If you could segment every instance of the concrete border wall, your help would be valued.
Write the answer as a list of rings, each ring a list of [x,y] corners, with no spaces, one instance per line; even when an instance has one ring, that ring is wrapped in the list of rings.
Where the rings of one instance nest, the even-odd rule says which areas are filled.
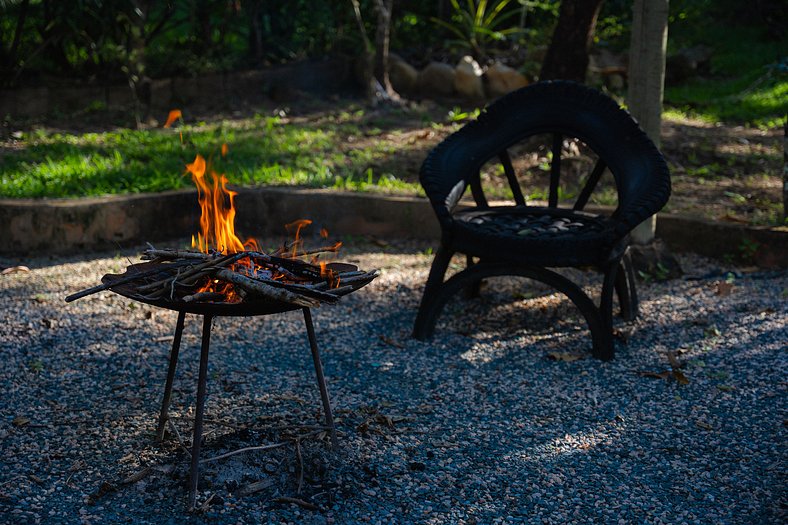
[[[82,199],[24,200],[0,200],[0,256],[20,256],[32,253],[65,254],[123,246],[128,247],[156,241],[182,239],[187,242],[197,229],[199,212],[195,190],[179,190],[164,193]],[[325,227],[334,235],[369,235],[377,237],[403,237],[439,240],[440,230],[431,207],[425,198],[385,196],[323,190],[267,187],[263,188],[238,188],[236,226],[240,235],[261,236],[284,234],[283,225],[297,219],[312,219],[317,227]],[[675,251],[686,251],[717,258],[731,257],[739,261],[748,249],[753,251],[752,262],[765,267],[788,267],[788,228],[749,227],[744,225],[716,222],[669,214],[659,214],[656,235]]]

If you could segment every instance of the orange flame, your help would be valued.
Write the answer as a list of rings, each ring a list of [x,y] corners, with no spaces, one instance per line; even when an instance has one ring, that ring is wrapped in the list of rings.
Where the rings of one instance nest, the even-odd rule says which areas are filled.
[[[227,189],[227,178],[214,172],[203,157],[198,154],[193,163],[187,164],[186,168],[198,190],[198,199],[201,209],[200,226],[201,232],[192,237],[192,247],[204,253],[208,253],[212,248],[226,254],[236,253],[245,249],[244,244],[236,235],[234,229],[234,221],[236,213],[234,198],[238,193]],[[210,171],[211,183],[205,176]]]
[[[243,243],[234,231],[234,222],[236,214],[235,199],[237,192],[229,190],[227,186],[228,180],[223,174],[216,173],[211,167],[210,161],[197,154],[193,162],[186,165],[186,172],[189,173],[198,191],[198,201],[201,209],[200,224],[200,232],[192,236],[191,247],[205,253],[217,251],[227,255],[247,250],[260,251],[257,242],[250,238]],[[284,226],[295,238],[282,256],[295,258],[308,254],[303,248],[302,229],[311,224],[311,220],[301,219]],[[212,279],[199,288],[199,292],[216,292],[222,294],[225,302],[237,302],[242,299],[232,284]],[[331,288],[338,286],[339,282],[334,271],[328,268],[325,262],[320,262],[320,275],[327,279]],[[242,267],[246,267],[244,271],[255,274],[257,270],[250,257],[243,257],[230,267],[237,271]],[[266,278],[273,279],[285,279],[285,273],[269,272]],[[337,251],[342,243],[338,242],[324,251]],[[320,233],[323,238],[328,237],[328,232],[323,228]],[[221,151],[224,156],[228,147],[224,144]],[[316,257],[313,262],[318,262]]]
[[[312,223],[312,221],[308,219],[300,219],[285,225],[286,230],[289,232],[294,233],[294,239],[291,246],[290,256],[294,258],[298,256],[300,251],[302,251],[303,241],[300,234],[302,229]]]
[[[169,112],[168,117],[163,127],[168,128],[178,119],[182,119],[182,112],[178,109],[174,109]]]

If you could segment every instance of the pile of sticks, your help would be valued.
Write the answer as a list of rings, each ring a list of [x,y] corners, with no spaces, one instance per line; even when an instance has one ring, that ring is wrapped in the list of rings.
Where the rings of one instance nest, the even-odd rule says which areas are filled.
[[[144,269],[135,270],[133,265],[123,277],[101,285],[81,291],[67,297],[67,302],[122,285],[127,289],[132,286],[134,298],[145,301],[163,300],[189,302],[210,302],[219,303],[227,301],[226,285],[230,285],[241,301],[267,299],[291,304],[302,307],[316,307],[323,303],[335,303],[340,296],[373,279],[379,275],[379,271],[339,271],[314,265],[295,258],[269,254],[255,251],[245,251],[229,254],[151,248],[143,252],[142,259],[149,261]],[[209,281],[213,281],[212,291],[201,291]],[[334,251],[330,249],[316,251]]]

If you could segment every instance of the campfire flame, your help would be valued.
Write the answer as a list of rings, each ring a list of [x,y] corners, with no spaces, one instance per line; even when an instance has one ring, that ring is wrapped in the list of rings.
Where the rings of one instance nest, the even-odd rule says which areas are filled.
[[[193,163],[186,165],[186,169],[198,189],[198,199],[201,210],[200,224],[201,232],[192,237],[191,247],[207,254],[212,248],[225,254],[231,254],[246,250],[257,250],[258,246],[254,239],[249,239],[243,243],[234,232],[234,222],[236,213],[235,200],[237,192],[227,189],[227,178],[213,171],[203,157],[198,154]],[[210,172],[210,183],[206,175],[206,171]]]
[[[219,252],[226,255],[247,251],[260,252],[259,244],[252,237],[243,242],[235,233],[234,223],[236,214],[235,199],[238,193],[227,188],[228,179],[222,174],[218,174],[211,167],[211,163],[198,153],[193,162],[186,165],[186,172],[189,173],[198,191],[198,201],[201,209],[200,224],[200,232],[192,236],[191,247],[204,253]],[[294,240],[280,250],[281,256],[294,259],[309,254],[304,248],[302,230],[313,222],[307,219],[301,219],[285,225],[286,230],[293,235]],[[232,284],[209,279],[198,291],[224,294],[224,302],[237,302],[242,299]],[[233,270],[252,277],[257,276],[258,270],[250,257],[243,257],[231,265]],[[330,289],[339,286],[339,280],[325,262],[319,262],[316,255],[311,262],[320,267],[320,275],[328,280]],[[337,251],[342,243],[337,242],[319,251]],[[265,277],[269,279],[283,279],[286,275],[268,273]],[[323,238],[328,238],[328,232],[322,228],[319,235]],[[228,145],[224,144],[221,151],[223,157],[227,154]]]

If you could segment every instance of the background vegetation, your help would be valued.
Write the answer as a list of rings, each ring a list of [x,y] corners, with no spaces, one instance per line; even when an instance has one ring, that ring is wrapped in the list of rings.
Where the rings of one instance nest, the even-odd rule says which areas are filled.
[[[350,0],[290,0],[284,3],[247,0],[0,0],[0,87],[8,89],[29,86],[69,84],[114,85],[125,82],[136,95],[144,98],[149,79],[249,69],[334,55],[361,56],[365,47]],[[163,190],[189,185],[180,175],[183,163],[196,151],[207,152],[227,141],[232,155],[217,168],[233,173],[234,183],[295,184],[418,193],[417,183],[379,166],[399,148],[413,147],[353,104],[340,103],[322,120],[295,121],[260,112],[227,121],[200,123],[191,119],[184,130],[191,143],[181,144],[173,130],[141,129],[79,134],[66,133],[0,116],[11,137],[0,150],[0,197],[59,197]],[[668,116],[772,129],[785,123],[788,101],[788,22],[784,2],[777,0],[672,0],[668,48],[669,56],[704,45],[711,57],[689,76],[669,83],[664,97]],[[497,58],[535,80],[557,19],[560,0],[395,0],[391,26],[391,50],[418,68],[435,59],[454,64],[463,55],[471,53],[483,64]],[[632,0],[605,0],[594,33],[594,50],[625,56],[629,46]],[[402,118],[421,134],[434,131],[438,134],[424,145],[425,150],[475,108],[438,108],[430,113],[422,108]],[[696,158],[682,159],[674,173],[702,181],[715,179],[717,164],[734,165],[739,157],[719,159],[713,143]],[[778,151],[762,148],[751,159],[763,178],[777,161]],[[370,38],[376,31],[375,0],[359,0],[365,31]],[[348,145],[348,137],[369,137],[385,131],[387,138]],[[748,202],[747,191],[735,186],[726,191]],[[623,101],[623,88],[604,85]],[[109,111],[99,105],[86,108],[86,114]]]

